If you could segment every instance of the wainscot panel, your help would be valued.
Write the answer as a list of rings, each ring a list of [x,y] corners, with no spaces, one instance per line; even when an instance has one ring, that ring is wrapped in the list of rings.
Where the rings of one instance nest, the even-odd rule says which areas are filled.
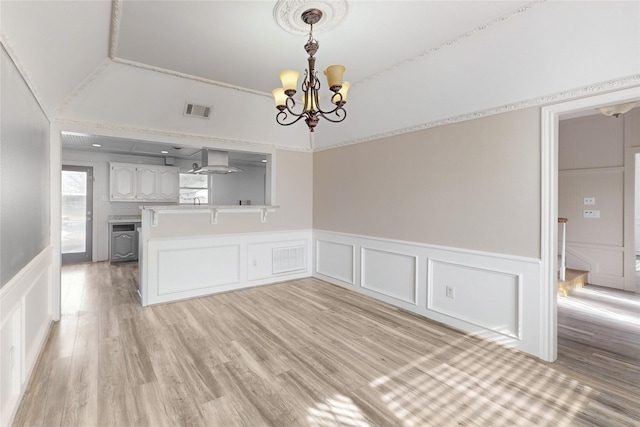
[[[361,266],[362,275],[361,286],[389,297],[395,298],[408,303],[416,304],[417,300],[417,260],[416,256],[402,254],[370,248],[362,247]]]
[[[428,262],[427,305],[428,309],[492,330],[510,337],[520,339],[520,301],[522,276],[518,274],[500,272],[478,268],[469,265],[457,264],[431,259]]]
[[[169,248],[167,244],[164,249],[158,250],[158,295],[178,294],[187,291],[238,283],[240,279],[240,245],[195,247],[191,248]]]
[[[345,244],[338,242],[320,240],[316,240],[316,265],[315,272],[324,276],[332,278],[351,285],[355,285],[355,271],[354,267],[355,261],[355,246],[351,244]]]
[[[489,339],[539,357],[543,357],[541,304],[542,296],[541,261],[537,259],[438,246],[319,230],[314,230],[314,239],[317,250],[313,277],[346,287],[461,330]],[[348,280],[353,277],[354,287]],[[351,264],[355,271],[347,269]]]
[[[44,345],[52,322],[51,307],[52,265],[52,248],[49,246],[40,253],[24,268],[13,277],[0,291],[0,415],[0,425],[9,425],[15,413],[27,385],[38,356]]]
[[[588,283],[596,285],[620,289],[624,289],[624,247],[609,247],[597,245],[567,242],[567,267],[580,270],[589,271],[589,276]]]
[[[147,238],[143,236],[141,243],[140,282],[141,297],[144,305],[149,305],[174,301],[265,284],[311,276],[312,257],[310,252],[312,231],[308,230],[296,231],[197,236],[174,238]],[[274,268],[274,261],[278,263]]]

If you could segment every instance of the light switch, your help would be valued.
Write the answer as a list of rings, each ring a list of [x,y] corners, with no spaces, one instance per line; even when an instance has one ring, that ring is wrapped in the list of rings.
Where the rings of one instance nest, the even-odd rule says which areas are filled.
[[[595,197],[585,197],[584,200],[584,205],[595,205]]]
[[[583,218],[589,218],[591,219],[600,218],[600,210],[583,210]]]

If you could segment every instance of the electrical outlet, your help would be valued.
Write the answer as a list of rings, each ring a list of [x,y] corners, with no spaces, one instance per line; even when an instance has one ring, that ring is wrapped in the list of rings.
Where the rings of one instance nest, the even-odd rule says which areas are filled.
[[[600,210],[583,210],[583,218],[595,219],[600,218]]]
[[[455,290],[454,288],[450,286],[446,286],[446,296],[450,298],[454,298],[455,296]]]
[[[595,205],[595,197],[585,197],[584,200],[584,205]]]

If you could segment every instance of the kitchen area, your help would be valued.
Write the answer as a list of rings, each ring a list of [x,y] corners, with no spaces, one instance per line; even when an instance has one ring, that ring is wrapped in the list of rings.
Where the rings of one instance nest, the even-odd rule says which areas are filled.
[[[84,238],[84,246],[76,241],[71,246],[88,251],[77,262],[139,263],[138,291],[142,306],[173,301],[285,280],[310,276],[312,264],[312,231],[306,215],[299,217],[293,209],[288,217],[280,215],[280,206],[274,204],[276,149],[254,152],[182,146],[96,136],[66,132],[63,136],[62,154],[63,172],[66,167],[82,168],[91,172],[86,174],[86,191],[81,191],[78,183],[72,195],[65,195],[63,176],[63,265],[65,240]],[[75,210],[73,215],[65,215],[66,198],[87,203],[84,218]],[[288,154],[290,167],[301,168],[298,158],[311,159],[305,155]],[[65,220],[74,224],[75,229],[65,234]],[[282,184],[288,186],[300,184],[286,179]],[[306,225],[301,228],[294,226],[299,219]],[[300,193],[291,200],[300,200]],[[304,190],[304,198],[311,192]]]
[[[62,162],[64,167],[71,169],[66,180],[70,189],[65,191],[65,174],[63,170],[63,246],[63,252],[74,254],[87,250],[84,256],[72,256],[69,263],[93,261],[125,262],[138,260],[138,230],[141,224],[141,208],[145,206],[226,205],[263,205],[267,196],[267,159],[270,153],[240,152],[225,152],[217,150],[206,150],[200,147],[189,147],[114,138],[70,132],[64,132],[62,139]],[[213,166],[225,166],[234,172],[213,171]],[[213,159],[213,153],[223,154],[222,158]],[[79,171],[92,171],[84,178]],[[194,170],[194,164],[200,169],[209,167],[208,171]],[[221,165],[213,165],[210,161],[222,161]]]

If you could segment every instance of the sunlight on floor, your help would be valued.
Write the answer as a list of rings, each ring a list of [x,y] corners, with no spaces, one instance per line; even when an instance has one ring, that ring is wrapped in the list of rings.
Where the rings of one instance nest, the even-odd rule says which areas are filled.
[[[496,344],[487,342],[460,352],[447,363],[443,363],[437,356],[446,352],[451,352],[451,348],[442,350],[433,355],[423,357],[387,376],[381,377],[369,384],[381,393],[380,398],[400,421],[399,425],[408,426],[474,424],[497,426],[548,425],[557,426],[570,425],[575,415],[584,408],[593,391],[589,388],[543,364],[520,353],[499,348]],[[467,338],[462,338],[448,345],[454,348],[468,347]]]
[[[61,305],[62,313],[74,313],[78,311],[81,305],[86,281],[86,269],[73,266],[65,266],[62,271],[61,278]]]
[[[365,419],[361,412],[351,399],[342,395],[338,395],[329,398],[323,403],[318,403],[315,408],[309,408],[309,415],[307,419],[310,426],[317,427],[334,427],[343,426],[366,427],[370,427],[370,425]]]
[[[619,322],[624,322],[636,326],[640,326],[640,316],[632,316],[618,313],[605,309],[599,308],[579,300],[570,298],[558,298],[558,305],[565,307],[588,312],[593,315]],[[632,301],[626,301],[629,303],[636,303]],[[603,295],[598,294],[598,299]],[[615,298],[614,296],[609,298]]]
[[[624,305],[629,305],[632,307],[638,307],[640,310],[640,300],[635,300],[628,297],[621,297],[604,293],[604,292],[584,287],[573,291],[576,296],[583,295],[589,296],[603,300],[606,300]]]

